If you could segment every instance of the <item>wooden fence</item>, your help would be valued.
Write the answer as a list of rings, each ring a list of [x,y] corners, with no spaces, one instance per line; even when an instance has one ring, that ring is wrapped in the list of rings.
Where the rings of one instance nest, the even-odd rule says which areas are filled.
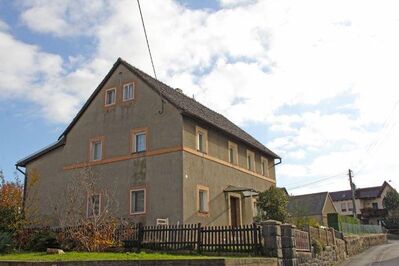
[[[182,250],[195,251],[199,253],[206,252],[226,252],[245,253],[260,254],[262,250],[261,233],[261,227],[255,224],[234,227],[230,226],[201,226],[201,224],[183,224],[181,225],[169,225],[147,226],[138,225],[136,232],[129,238],[124,241],[126,246],[131,248],[157,250]]]

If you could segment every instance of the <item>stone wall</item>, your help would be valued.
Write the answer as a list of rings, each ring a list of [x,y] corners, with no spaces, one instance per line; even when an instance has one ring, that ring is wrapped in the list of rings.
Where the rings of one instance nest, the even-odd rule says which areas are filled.
[[[335,248],[335,246],[326,246],[324,250],[319,254],[315,255],[312,256],[312,253],[308,252],[300,252],[303,254],[298,254],[298,265],[303,266],[309,266],[313,265],[322,266],[334,265],[338,262],[337,257],[337,252]]]
[[[360,253],[372,246],[383,244],[387,242],[387,235],[385,234],[369,234],[371,235],[351,236],[345,236],[345,238],[347,253],[350,256],[352,256]]]

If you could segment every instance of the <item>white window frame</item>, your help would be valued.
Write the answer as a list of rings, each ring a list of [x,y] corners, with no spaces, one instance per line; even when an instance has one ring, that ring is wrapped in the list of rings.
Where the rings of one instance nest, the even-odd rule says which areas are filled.
[[[146,152],[148,147],[148,138],[147,129],[133,129],[131,135],[132,149],[132,153],[137,153]],[[144,135],[145,137],[145,149],[141,151],[138,151],[137,148],[138,148],[137,143],[137,136],[139,135]]]
[[[197,151],[201,152],[202,153],[208,153],[208,131],[198,126],[196,126],[196,147]],[[204,139],[203,140],[203,147],[200,147],[199,135],[202,135]]]
[[[105,100],[104,98],[105,102],[104,103],[106,107],[111,106],[116,104],[117,95],[117,91],[115,87],[113,88],[107,89],[105,92]],[[114,95],[115,95],[113,103],[108,104],[107,102],[108,98],[108,92],[110,91],[114,91]]]
[[[210,200],[209,187],[201,185],[197,185],[197,211],[199,214],[203,214],[208,215],[210,211],[210,207],[209,204]],[[206,199],[205,204],[206,202],[205,209],[206,210],[202,210],[200,209],[201,205],[201,199],[200,194],[201,192],[205,192],[206,194]]]
[[[122,90],[122,94],[123,102],[125,102],[129,101],[134,100],[135,96],[135,83],[133,82],[128,83],[124,84]],[[128,88],[126,87],[130,85],[132,85],[132,97],[130,98],[125,98],[125,88]]]
[[[101,215],[101,193],[97,193],[95,194],[89,194],[87,197],[86,215],[88,218],[93,217],[97,217]],[[98,196],[99,198],[98,214],[90,215],[89,214],[89,210],[91,206],[91,198],[95,196]]]
[[[130,189],[129,200],[130,200],[129,205],[130,209],[129,210],[130,215],[146,214],[146,188],[133,188],[135,189]],[[133,212],[132,209],[132,192],[138,192],[143,190],[144,194],[143,211],[137,212]]]
[[[103,158],[103,139],[101,138],[90,139],[90,161],[94,162],[97,161],[101,161]],[[96,143],[100,143],[100,149],[101,147],[100,154],[100,158],[96,159],[94,157],[95,153],[94,152],[94,148]]]

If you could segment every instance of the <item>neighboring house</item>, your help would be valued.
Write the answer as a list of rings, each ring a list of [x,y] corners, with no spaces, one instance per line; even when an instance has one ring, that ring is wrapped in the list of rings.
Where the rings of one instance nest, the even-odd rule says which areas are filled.
[[[327,214],[332,213],[337,213],[332,200],[328,192],[321,192],[319,193],[307,194],[289,197],[289,202],[287,207],[289,212],[291,216],[295,218],[297,217],[312,218],[317,221],[321,225],[328,226]]]
[[[63,195],[72,177],[88,167],[101,178],[101,187],[107,187],[114,190],[114,199],[118,204],[110,208],[115,216],[147,224],[155,224],[157,219],[168,219],[168,223],[202,223],[207,225],[246,224],[253,221],[256,192],[263,191],[276,184],[275,165],[281,162],[281,158],[247,133],[223,116],[209,109],[193,99],[153,78],[119,58],[112,68],[59,138],[57,142],[17,162],[16,167],[25,167],[27,185],[34,177],[36,185],[30,189],[29,185],[24,193],[26,213],[33,212],[50,224],[57,224],[57,216],[51,204],[56,201],[64,201]],[[104,196],[100,192],[93,195],[82,195],[87,202],[95,205],[94,212],[98,215],[103,209]],[[33,210],[28,209],[32,202],[37,203],[37,208]],[[87,215],[94,213],[87,206]],[[33,192],[39,196],[33,199]]]
[[[381,186],[362,188],[356,189],[355,194],[356,213],[358,218],[362,220],[364,223],[375,224],[379,224],[381,220],[385,217],[386,211],[383,207],[382,201],[385,196],[387,192],[394,189],[385,181]],[[353,215],[353,207],[352,194],[351,190],[341,191],[331,192],[330,194],[334,202],[334,204],[339,214],[344,215]]]

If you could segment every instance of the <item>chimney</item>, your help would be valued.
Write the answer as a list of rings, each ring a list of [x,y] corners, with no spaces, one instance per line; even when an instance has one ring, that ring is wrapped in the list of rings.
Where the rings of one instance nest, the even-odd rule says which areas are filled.
[[[177,91],[179,93],[183,94],[183,90],[179,88],[176,88],[175,91]]]

